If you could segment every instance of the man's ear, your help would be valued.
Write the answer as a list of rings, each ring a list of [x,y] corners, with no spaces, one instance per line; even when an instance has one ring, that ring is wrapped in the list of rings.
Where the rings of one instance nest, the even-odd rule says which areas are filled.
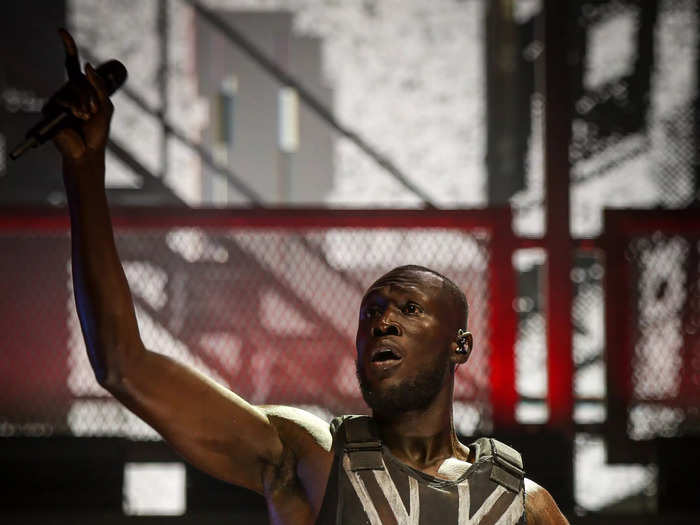
[[[460,344],[455,340],[450,346],[452,351],[451,354],[451,358],[456,365],[458,365],[466,363],[471,354],[473,347],[473,335],[469,332],[462,332],[461,335],[464,339],[464,343],[460,350]]]

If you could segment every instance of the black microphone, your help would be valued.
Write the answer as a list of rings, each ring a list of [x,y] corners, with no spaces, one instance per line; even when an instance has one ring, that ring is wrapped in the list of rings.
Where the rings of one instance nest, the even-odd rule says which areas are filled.
[[[78,120],[67,109],[54,105],[49,101],[48,105],[41,111],[46,116],[26,133],[25,140],[10,153],[10,159],[15,160],[31,148],[37,147],[53,137],[58,131],[76,124]],[[123,85],[127,77],[127,71],[124,65],[117,60],[110,60],[96,67],[96,73],[103,79],[109,97]]]

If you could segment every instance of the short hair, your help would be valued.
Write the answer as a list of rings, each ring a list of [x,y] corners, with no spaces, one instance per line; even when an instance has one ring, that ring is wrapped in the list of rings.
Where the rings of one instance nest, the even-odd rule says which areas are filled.
[[[446,276],[434,270],[420,265],[411,264],[397,267],[391,270],[378,279],[377,282],[383,278],[391,274],[405,272],[420,272],[429,273],[441,279],[442,283],[442,290],[447,293],[450,302],[453,309],[458,312],[463,312],[463,318],[457,320],[460,324],[459,328],[467,329],[469,310],[468,302],[464,293],[455,282]]]

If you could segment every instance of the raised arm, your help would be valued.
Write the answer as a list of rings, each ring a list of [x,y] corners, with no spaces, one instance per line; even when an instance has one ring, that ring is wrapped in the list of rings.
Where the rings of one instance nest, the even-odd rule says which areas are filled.
[[[525,479],[525,486],[526,498],[525,502],[526,520],[528,525],[569,525],[568,521],[561,512],[556,503],[550,494],[546,489],[529,479]]]
[[[68,32],[61,31],[66,53],[66,65],[70,80],[69,89],[58,93],[54,102],[67,108],[81,121],[80,129],[64,129],[53,139],[63,158],[63,175],[71,217],[72,269],[76,305],[90,362],[99,383],[130,409],[151,425],[180,453],[190,462],[213,476],[263,493],[263,473],[282,462],[285,445],[273,417],[194,370],[145,348],[140,337],[131,295],[116,250],[105,191],[105,150],[113,108],[101,80],[90,65],[86,67],[86,77],[81,73],[76,45]]]

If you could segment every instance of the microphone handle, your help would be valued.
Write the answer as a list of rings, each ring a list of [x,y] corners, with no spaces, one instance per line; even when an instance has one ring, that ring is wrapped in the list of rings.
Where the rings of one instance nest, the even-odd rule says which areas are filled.
[[[25,140],[12,150],[9,155],[12,160],[16,160],[18,158],[31,148],[35,148],[49,140],[56,132],[68,125],[69,121],[75,121],[77,120],[64,110],[48,121],[42,121],[36,126],[31,129],[27,134]]]

